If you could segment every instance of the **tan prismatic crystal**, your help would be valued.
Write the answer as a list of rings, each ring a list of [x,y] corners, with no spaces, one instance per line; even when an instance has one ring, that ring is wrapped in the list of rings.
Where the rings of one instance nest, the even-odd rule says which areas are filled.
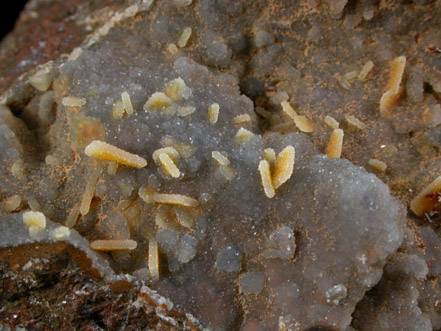
[[[398,102],[400,98],[400,93],[393,93],[395,92],[391,90],[387,90],[382,96],[380,100],[380,108],[379,106],[381,116],[386,116],[394,109],[395,109],[398,104]]]
[[[50,86],[52,82],[52,77],[51,73],[52,67],[51,65],[45,65],[44,67],[32,75],[29,79],[30,84],[38,90],[42,92],[47,91]]]
[[[340,158],[342,150],[343,138],[344,133],[342,129],[335,129],[331,134],[329,139],[328,144],[325,150],[325,153],[331,158]]]
[[[129,92],[124,91],[121,95],[122,102],[124,111],[129,115],[133,114],[134,111],[130,96],[128,93]]]
[[[290,118],[294,120],[295,116],[298,116],[297,112],[294,109],[288,101],[282,101],[281,104],[282,109]]]
[[[441,195],[440,196],[441,188],[441,175],[423,189],[410,203],[410,209],[418,216],[422,216],[426,213],[430,213],[433,209],[439,200]]]
[[[270,163],[274,162],[276,159],[276,155],[274,149],[270,148],[266,148],[264,151],[264,158]]]
[[[298,115],[294,108],[292,106],[287,100],[281,102],[281,107],[284,113],[293,120],[298,129],[303,132],[311,132],[315,129],[311,123],[307,117],[302,115]]]
[[[191,197],[179,194],[166,194],[154,193],[153,195],[153,199],[156,203],[169,204],[176,205],[180,205],[188,207],[197,207],[199,202],[195,199]]]
[[[165,172],[174,178],[179,178],[180,174],[181,174],[180,171],[175,164],[168,154],[164,152],[159,155],[159,160]]]
[[[145,202],[150,204],[155,202],[153,198],[154,190],[151,188],[143,186],[141,186],[138,191],[138,194],[141,199]]]
[[[217,161],[219,165],[223,165],[226,166],[230,164],[230,162],[228,158],[225,155],[218,151],[212,151],[212,158]]]
[[[331,116],[327,115],[324,120],[327,125],[331,128],[334,129],[338,129],[339,127],[339,123],[336,119]]]
[[[374,65],[374,63],[370,60],[368,60],[364,65],[361,70],[358,76],[358,80],[360,81],[364,81],[369,73],[372,69]]]
[[[357,77],[358,73],[357,71],[351,71],[347,73],[343,76],[346,80],[350,81],[349,80],[355,79],[353,78]]]
[[[177,113],[178,116],[183,117],[188,116],[192,114],[196,111],[196,108],[192,106],[183,106],[178,108]]]
[[[243,128],[240,128],[237,132],[235,136],[235,139],[236,143],[244,143],[248,141],[253,137],[254,137],[254,134],[248,130]]]
[[[308,133],[312,132],[314,131],[314,127],[310,121],[306,116],[300,115],[296,115],[298,116],[294,116],[294,121],[298,129],[303,132]]]
[[[172,147],[166,147],[156,150],[152,155],[154,162],[162,167],[165,173],[166,173],[174,178],[179,178],[180,174],[181,174],[176,164],[179,160],[180,156],[176,149]]]
[[[214,104],[210,105],[207,111],[208,117],[210,123],[213,124],[217,123],[218,120],[220,107],[219,106],[217,103],[212,103]]]
[[[191,36],[192,32],[192,28],[188,27],[186,27],[182,32],[177,43],[177,45],[181,48],[186,47]]]
[[[32,211],[39,211],[41,210],[41,206],[40,205],[36,199],[33,195],[29,195],[27,198],[28,204]]]
[[[62,104],[67,107],[81,107],[85,105],[86,103],[86,99],[77,97],[70,96],[68,97],[64,97],[62,100]]]
[[[261,160],[259,163],[258,170],[260,174],[263,188],[266,196],[269,198],[273,198],[275,195],[275,191],[272,182],[271,175],[270,166],[267,160]]]
[[[114,161],[127,166],[138,168],[142,168],[147,165],[147,161],[143,158],[135,154],[130,153],[114,146],[98,140],[94,140],[85,149],[85,154],[98,159],[110,161]]]
[[[353,127],[357,129],[358,129],[362,130],[366,128],[366,125],[362,122],[353,116],[351,115],[345,115],[345,119],[348,124]]]
[[[136,249],[137,245],[137,242],[133,240],[127,239],[129,240],[96,240],[91,242],[90,247],[95,250],[102,251],[109,251],[128,250],[132,250]]]
[[[176,54],[179,51],[176,45],[177,44],[171,43],[169,45],[168,43],[167,50],[168,52],[172,54]]]
[[[160,163],[159,156],[164,153],[166,153],[173,161],[174,162],[178,162],[180,158],[180,156],[178,152],[175,148],[171,147],[165,147],[154,151],[152,155],[152,157],[155,163],[159,165]]]
[[[158,280],[160,275],[159,268],[159,262],[158,245],[156,240],[155,239],[151,239],[149,240],[148,251],[148,268],[151,276],[153,280]]]
[[[370,167],[374,170],[378,172],[385,172],[387,168],[387,164],[385,162],[375,159],[370,159],[368,163],[369,163]]]
[[[358,73],[357,71],[350,71],[342,76],[339,82],[342,87],[349,90],[352,86],[350,82],[348,82],[356,77],[357,77]]]
[[[399,56],[392,61],[391,66],[388,83],[387,84],[386,90],[390,90],[394,93],[398,93],[399,89],[402,79],[403,76],[406,63],[406,57],[402,56]]]
[[[25,167],[23,161],[20,159],[16,161],[13,164],[11,168],[11,172],[14,177],[21,180],[25,178]]]
[[[70,211],[67,217],[65,224],[67,227],[72,228],[75,224],[80,214],[80,206],[79,204],[75,204]]]
[[[21,199],[20,195],[14,195],[10,197],[4,200],[3,200],[1,204],[5,212],[9,213],[14,211],[19,207],[21,203]]]
[[[123,104],[121,100],[120,100],[116,102],[112,109],[112,115],[114,119],[120,119],[123,117],[124,113],[124,108]]]
[[[169,206],[163,205],[161,205],[157,210],[155,214],[155,223],[159,229],[173,229],[178,230],[178,226],[174,219],[174,215],[171,215],[170,209]]]
[[[80,210],[81,215],[87,215],[90,209],[90,205],[94,195],[96,184],[100,175],[101,175],[102,171],[100,168],[96,168],[91,171],[91,172],[87,179],[86,185],[82,198],[79,210]]]
[[[232,120],[233,124],[237,125],[239,124],[243,124],[247,123],[251,121],[251,119],[250,115],[246,114],[236,115]]]
[[[406,58],[402,56],[395,58],[392,62],[388,82],[386,88],[386,92],[382,96],[380,100],[380,106],[379,108],[381,116],[387,116],[397,105],[402,93],[403,89],[401,85],[403,75],[406,63]]]
[[[168,109],[169,107],[173,105],[173,100],[168,97],[165,93],[161,92],[157,92],[151,95],[151,96],[144,105],[143,109],[147,111],[151,110],[156,111],[164,111]]]
[[[28,211],[23,214],[23,221],[28,228],[29,229],[29,233],[32,237],[36,235],[46,228],[46,218],[44,214],[40,212]]]
[[[177,218],[180,224],[185,227],[187,228],[191,228],[194,224],[195,220],[188,209],[189,208],[184,208],[181,206],[174,206],[174,210]]]
[[[276,190],[289,179],[292,175],[294,169],[295,155],[295,150],[293,146],[287,146],[279,153],[275,161],[274,165],[274,169],[272,177],[272,183],[275,190]]]
[[[64,226],[60,226],[58,227],[52,231],[52,238],[58,240],[64,239],[70,236],[70,231],[68,227]]]
[[[179,78],[174,79],[166,84],[163,90],[163,91],[169,98],[175,102],[177,102],[184,98],[184,99],[189,97],[191,95],[191,91],[189,87],[187,87],[183,79],[179,77]]]
[[[226,165],[220,165],[219,169],[218,170],[221,175],[226,179],[230,181],[235,178],[235,173],[233,169],[230,166]]]
[[[188,158],[194,155],[195,151],[196,151],[195,147],[189,144],[182,143],[178,143],[174,145],[174,149],[178,152],[179,156],[181,156],[184,158]]]
[[[107,168],[107,173],[110,175],[115,175],[118,169],[118,163],[113,161],[110,161]]]
[[[352,88],[352,86],[347,80],[344,76],[339,80],[339,84],[344,88],[348,90]]]

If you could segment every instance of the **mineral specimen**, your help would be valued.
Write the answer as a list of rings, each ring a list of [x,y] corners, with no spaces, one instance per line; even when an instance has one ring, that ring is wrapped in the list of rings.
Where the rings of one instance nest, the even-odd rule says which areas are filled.
[[[1,43],[0,134],[2,141],[0,163],[0,279],[5,289],[0,289],[0,321],[14,327],[20,324],[31,329],[44,329],[265,330],[367,330],[402,329],[425,330],[441,328],[440,179],[439,139],[441,83],[439,55],[434,49],[440,38],[441,2],[432,2],[318,1],[199,1],[105,0],[94,2],[82,1],[30,1],[15,31]]]

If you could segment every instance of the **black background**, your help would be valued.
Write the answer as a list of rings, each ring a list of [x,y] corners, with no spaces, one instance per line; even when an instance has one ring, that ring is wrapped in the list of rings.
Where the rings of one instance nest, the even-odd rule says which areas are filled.
[[[27,0],[0,0],[0,41],[13,29],[14,25],[18,18],[20,13],[26,4]]]

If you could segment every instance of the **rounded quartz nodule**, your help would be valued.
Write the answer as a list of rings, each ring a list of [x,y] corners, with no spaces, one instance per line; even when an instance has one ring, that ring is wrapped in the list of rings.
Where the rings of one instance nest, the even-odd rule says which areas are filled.
[[[229,245],[225,247],[218,253],[215,265],[219,271],[224,271],[229,273],[232,272],[236,272],[240,270],[242,261],[242,253],[237,250],[233,245]]]
[[[258,272],[246,272],[248,273],[241,274],[239,278],[239,284],[241,291],[245,293],[246,294],[258,294],[262,291],[264,284],[264,277],[262,273]]]

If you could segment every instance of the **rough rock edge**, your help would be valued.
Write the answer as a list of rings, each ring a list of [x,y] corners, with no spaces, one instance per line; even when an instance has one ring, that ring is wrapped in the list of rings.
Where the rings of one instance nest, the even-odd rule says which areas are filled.
[[[106,23],[86,38],[81,47],[76,48],[67,56],[61,56],[58,60],[64,61],[59,66],[61,67],[66,61],[75,60],[81,53],[80,48],[87,49],[106,35],[115,24],[127,18],[132,17],[140,12],[149,10],[154,0],[141,0],[139,8],[135,11],[132,9],[137,5],[132,5],[119,12],[110,10],[109,13],[112,17],[108,23]],[[11,230],[7,231],[3,228],[11,225],[11,220],[0,222],[0,235],[6,234],[6,240],[2,238],[0,242],[0,247],[8,247],[37,242],[46,242],[50,243],[60,241],[51,238],[50,233],[59,224],[49,221],[46,230],[41,233],[37,236],[33,238],[29,236],[27,230],[24,226],[20,228],[20,233]],[[103,259],[88,247],[88,243],[86,239],[82,238],[76,231],[71,229],[71,237],[62,240],[85,252],[92,262],[93,266],[99,270],[106,280],[111,282],[122,280],[134,281],[134,277],[122,274],[117,276],[110,267],[107,261]],[[13,93],[13,88],[19,86],[22,81],[36,71],[37,70],[23,74],[17,79],[15,84],[0,97],[0,104],[6,104],[9,98]],[[7,238],[16,240],[19,237],[18,241],[13,243]],[[147,6],[141,8],[141,3]],[[23,233],[24,230],[27,235],[27,238]],[[144,286],[141,290],[143,292]]]
[[[102,24],[102,25],[94,30],[94,32],[85,37],[84,41],[69,54],[63,54],[55,61],[60,62],[57,67],[60,68],[68,61],[76,60],[82,53],[86,49],[92,46],[102,38],[107,35],[110,30],[118,23],[124,20],[132,17],[139,13],[149,11],[154,3],[154,0],[139,0],[137,4],[132,4],[120,10],[116,10],[108,9],[106,12],[106,17],[110,17],[107,23]],[[19,91],[23,90],[29,83],[28,78],[52,61],[51,60],[37,66],[35,69],[24,73],[15,80],[15,83],[0,96],[0,105],[6,105],[9,101]]]
[[[92,268],[97,269],[102,277],[109,283],[114,283],[120,281],[127,281],[133,284],[139,291],[138,300],[133,303],[134,307],[139,309],[148,305],[152,305],[156,306],[155,314],[165,322],[175,326],[179,325],[175,318],[184,319],[184,323],[191,329],[206,330],[198,320],[190,314],[177,313],[177,317],[168,316],[174,305],[169,299],[165,298],[153,290],[141,283],[133,276],[126,274],[116,274],[109,265],[109,262],[100,256],[89,247],[89,242],[84,238],[74,229],[70,229],[70,235],[62,239],[54,239],[52,236],[52,231],[60,226],[60,224],[47,220],[45,229],[35,236],[31,236],[28,229],[22,221],[21,213],[6,216],[0,223],[0,248],[5,248],[16,247],[21,245],[37,243],[56,243],[63,242],[69,244],[85,253],[92,263]]]

